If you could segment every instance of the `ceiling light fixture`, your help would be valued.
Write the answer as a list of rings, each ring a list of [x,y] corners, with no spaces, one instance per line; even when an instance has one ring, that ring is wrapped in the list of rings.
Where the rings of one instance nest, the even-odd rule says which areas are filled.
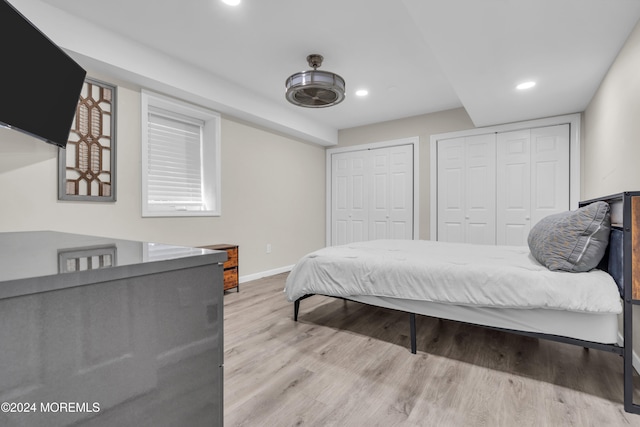
[[[368,95],[368,90],[364,89],[360,89],[355,92],[356,96],[363,97]]]
[[[240,4],[241,2],[241,0],[222,0],[223,2],[224,3],[231,6],[236,6]]]
[[[529,89],[535,86],[536,84],[536,82],[532,81],[527,81],[529,82],[524,82],[517,85],[516,88],[516,89],[521,90]]]
[[[296,73],[290,76],[285,82],[286,90],[286,99],[293,104],[302,107],[319,108],[333,106],[343,101],[345,97],[345,80],[340,76],[330,72],[317,70],[322,64],[323,56],[318,54],[312,54],[307,56],[308,64],[314,69]]]

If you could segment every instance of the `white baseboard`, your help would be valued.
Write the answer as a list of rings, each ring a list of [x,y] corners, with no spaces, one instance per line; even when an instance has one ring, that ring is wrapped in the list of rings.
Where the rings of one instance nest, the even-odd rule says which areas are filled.
[[[239,283],[243,283],[275,275],[291,271],[294,265],[290,265],[288,266],[282,267],[262,272],[252,274],[239,277]]]

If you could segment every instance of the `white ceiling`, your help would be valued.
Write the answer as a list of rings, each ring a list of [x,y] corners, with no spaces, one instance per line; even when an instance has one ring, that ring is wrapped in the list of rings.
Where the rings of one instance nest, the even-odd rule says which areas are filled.
[[[476,126],[482,126],[583,111],[640,16],[640,1],[636,0],[307,0],[245,0],[236,8],[223,5],[220,0],[41,0],[48,4],[145,45],[208,73],[231,87],[244,87],[262,102],[336,129],[341,129],[464,106]],[[337,106],[321,109],[307,109],[288,104],[284,97],[284,82],[289,75],[309,68],[305,58],[309,53],[320,53],[326,58],[321,69],[340,74],[347,81],[347,99]],[[537,87],[527,92],[517,92],[514,85],[529,78],[537,81]],[[367,98],[355,97],[354,90],[367,87],[370,94]]]

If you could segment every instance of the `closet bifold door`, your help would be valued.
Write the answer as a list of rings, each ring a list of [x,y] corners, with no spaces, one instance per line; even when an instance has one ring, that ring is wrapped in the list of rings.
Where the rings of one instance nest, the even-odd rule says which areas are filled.
[[[437,196],[437,240],[441,241],[461,243],[465,242],[465,175],[465,137],[437,141],[437,181],[438,185]]]
[[[549,215],[566,211],[570,209],[570,145],[569,124],[530,129],[531,130],[531,226],[535,225],[542,218]]]
[[[437,199],[438,241],[473,243],[478,244],[495,244],[496,188],[496,176],[495,133],[442,140],[438,141],[437,150],[438,161],[437,166],[438,192]]]
[[[368,195],[369,169],[368,162],[369,152],[365,150],[334,154],[331,162],[332,172],[332,245],[340,245],[358,241],[368,240]]]
[[[531,225],[531,157],[530,153],[531,137],[531,129],[526,129],[497,134],[497,214],[496,218],[497,240],[497,245],[522,245],[526,241]]]
[[[497,133],[497,187],[496,244],[503,245],[526,246],[529,231],[540,219],[548,215],[569,210],[569,124]]]
[[[368,150],[371,157],[371,176],[369,204],[369,240],[380,239],[412,239],[413,235],[413,149],[412,145],[401,145],[392,147]]]
[[[413,169],[414,159],[413,144],[403,144],[395,146],[367,149],[332,154],[331,163],[331,245],[340,245],[375,239],[413,239],[414,194]]]

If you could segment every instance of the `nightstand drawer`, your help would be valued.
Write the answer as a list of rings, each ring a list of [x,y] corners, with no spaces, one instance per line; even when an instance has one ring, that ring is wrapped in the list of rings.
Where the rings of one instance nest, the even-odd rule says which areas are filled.
[[[223,279],[224,286],[224,290],[230,289],[238,286],[238,270],[235,268],[232,269],[224,270],[224,281]]]
[[[238,265],[238,248],[236,247],[234,248],[226,249],[227,255],[228,255],[228,259],[224,264],[224,268],[226,269],[239,266]]]

